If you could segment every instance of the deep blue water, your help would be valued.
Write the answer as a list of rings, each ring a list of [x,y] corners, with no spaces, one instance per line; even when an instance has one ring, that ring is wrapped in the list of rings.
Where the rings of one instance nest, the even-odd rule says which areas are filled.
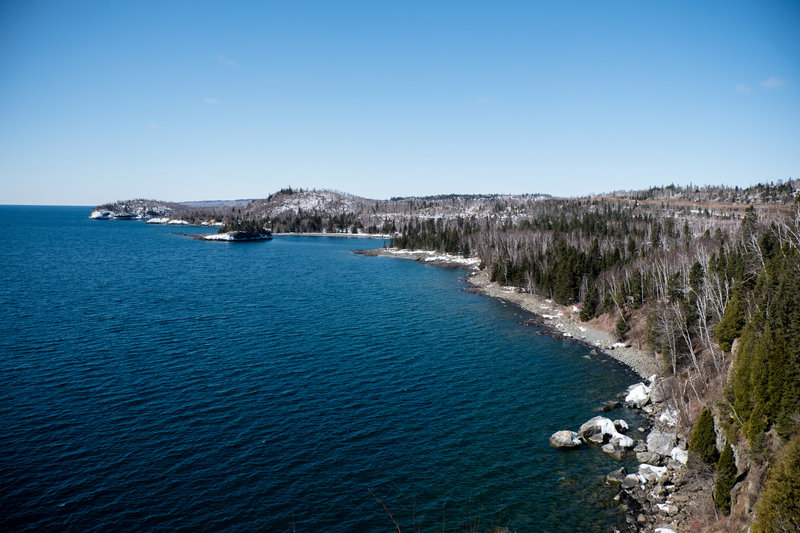
[[[394,531],[394,525],[370,489],[384,502],[404,531],[446,529],[487,531],[499,523],[517,531],[603,531],[624,521],[602,479],[620,464],[597,449],[566,452],[550,449],[547,437],[558,429],[576,429],[603,402],[625,388],[636,377],[615,362],[584,358],[586,347],[536,334],[537,330],[519,323],[526,316],[516,308],[462,290],[465,271],[440,269],[402,260],[357,256],[351,249],[382,246],[381,240],[279,237],[270,242],[230,243],[196,241],[172,232],[210,230],[151,226],[138,222],[89,221],[89,208],[18,207],[0,206],[0,307],[0,531]],[[614,414],[638,426],[637,414],[624,410]]]

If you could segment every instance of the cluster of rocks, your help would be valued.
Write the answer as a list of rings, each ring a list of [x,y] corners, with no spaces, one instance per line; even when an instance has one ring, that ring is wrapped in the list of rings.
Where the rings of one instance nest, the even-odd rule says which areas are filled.
[[[629,428],[627,423],[620,419],[612,421],[611,419],[601,416],[596,416],[580,426],[578,432],[564,430],[554,433],[550,438],[550,445],[557,448],[574,448],[582,446],[584,443],[601,445],[603,451],[621,459],[634,448],[635,440],[625,435]]]
[[[635,456],[638,466],[634,471],[629,471],[624,466],[608,474],[606,481],[621,488],[614,499],[624,505],[629,513],[628,520],[643,530],[659,530],[666,533],[672,530],[671,524],[680,512],[687,497],[676,493],[681,478],[680,474],[688,460],[688,438],[676,430],[678,423],[678,411],[670,403],[677,382],[672,378],[662,379],[654,374],[647,381],[630,386],[624,394],[624,404],[630,408],[641,409],[652,420],[652,427],[644,439],[635,440],[625,434],[628,430],[628,424],[623,420],[612,420],[604,416],[596,416],[583,424],[577,432],[559,431],[550,437],[550,445],[557,448],[576,448],[586,444],[599,444],[603,451],[619,459]],[[621,406],[620,402],[605,403],[602,411],[610,411]]]

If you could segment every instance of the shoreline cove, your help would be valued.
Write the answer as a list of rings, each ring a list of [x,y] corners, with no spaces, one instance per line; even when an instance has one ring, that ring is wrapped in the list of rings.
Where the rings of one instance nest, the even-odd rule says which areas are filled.
[[[470,291],[512,303],[537,316],[534,325],[544,327],[547,333],[557,338],[574,341],[595,349],[626,366],[643,379],[647,379],[655,374],[660,376],[660,371],[654,356],[645,351],[617,341],[612,334],[581,322],[577,316],[577,311],[572,311],[569,306],[562,306],[552,301],[530,293],[518,292],[515,287],[505,287],[490,281],[488,273],[484,270],[474,270],[464,278],[471,285]]]
[[[581,322],[570,306],[563,306],[552,301],[530,293],[521,292],[515,287],[504,287],[495,282],[491,282],[487,271],[477,268],[481,260],[423,250],[399,250],[387,248],[381,248],[370,250],[356,250],[356,254],[379,257],[389,257],[416,261],[421,263],[444,268],[472,269],[464,278],[470,285],[466,290],[511,303],[535,315],[536,319],[527,323],[544,328],[545,333],[557,338],[574,341],[600,351],[605,355],[621,363],[645,380],[655,374],[660,375],[660,370],[654,355],[646,351],[619,342],[608,332]]]
[[[630,472],[623,466],[607,474],[605,483],[619,490],[612,500],[621,506],[631,531],[670,533],[684,530],[690,520],[692,503],[704,490],[693,471],[687,468],[689,436],[679,423],[680,414],[672,399],[676,385],[673,378],[663,378],[654,354],[618,342],[610,332],[580,322],[577,310],[529,293],[520,292],[517,287],[504,287],[490,280],[487,270],[479,268],[480,260],[430,251],[380,248],[368,250],[354,250],[360,255],[406,259],[442,268],[471,269],[462,279],[470,285],[463,290],[505,301],[533,314],[535,318],[522,323],[544,328],[542,333],[593,348],[591,354],[603,355],[622,363],[643,380],[631,385],[617,397],[620,401],[606,401],[598,411],[612,417],[615,410],[624,407],[638,411],[649,420],[649,428],[638,428],[645,436],[635,440],[623,435],[629,430],[625,421],[596,416],[576,430],[555,428],[549,443],[553,448],[566,448],[563,453],[582,453],[570,450],[600,445],[603,452],[620,459],[634,455],[639,469]]]

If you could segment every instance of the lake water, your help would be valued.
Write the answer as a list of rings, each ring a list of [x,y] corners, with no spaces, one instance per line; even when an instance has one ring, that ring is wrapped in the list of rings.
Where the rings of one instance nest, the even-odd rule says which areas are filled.
[[[614,491],[604,485],[605,474],[621,465],[595,448],[566,452],[549,448],[548,436],[558,429],[574,429],[596,414],[593,410],[637,379],[617,362],[585,358],[588,348],[537,334],[537,329],[520,324],[528,316],[518,309],[462,290],[466,271],[440,269],[404,260],[358,256],[352,249],[382,246],[383,240],[288,237],[253,243],[202,242],[172,232],[212,230],[88,220],[89,208],[20,207],[0,206],[0,304],[3,310],[0,333],[0,529],[8,531],[396,531],[394,524],[370,490],[383,502],[404,531],[490,531],[498,523],[516,531],[606,531],[624,524],[624,514],[610,502]],[[613,414],[639,426],[636,413],[623,409]]]

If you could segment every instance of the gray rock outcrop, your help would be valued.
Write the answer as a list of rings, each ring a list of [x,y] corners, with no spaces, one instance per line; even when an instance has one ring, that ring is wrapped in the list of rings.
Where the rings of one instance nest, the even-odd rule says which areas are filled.
[[[650,393],[650,401],[654,403],[659,403],[673,398],[679,390],[677,377],[672,376],[657,382],[653,387]]]
[[[677,438],[675,433],[665,432],[654,430],[647,436],[647,446],[648,452],[655,453],[662,457],[670,456],[673,448],[677,445]]]

